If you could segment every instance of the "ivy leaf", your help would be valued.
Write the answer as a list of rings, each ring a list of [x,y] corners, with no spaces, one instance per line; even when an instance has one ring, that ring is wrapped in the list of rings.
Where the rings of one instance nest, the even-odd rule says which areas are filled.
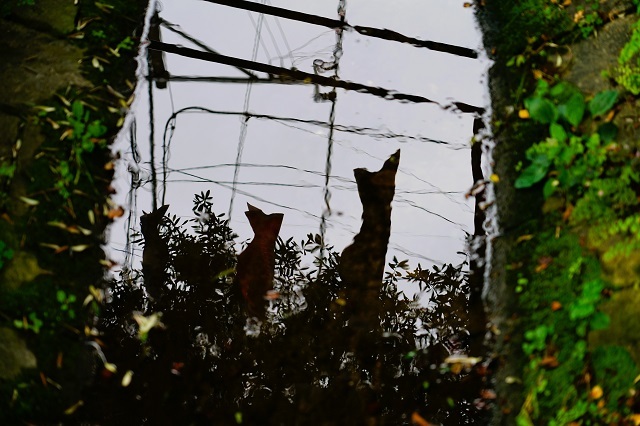
[[[525,106],[529,112],[531,118],[544,124],[547,124],[556,121],[558,116],[558,112],[555,106],[552,102],[547,99],[537,97],[525,99]]]
[[[567,139],[567,134],[563,126],[555,122],[554,122],[550,124],[550,132],[551,138],[555,139],[558,143],[564,143]]]
[[[532,186],[546,177],[550,164],[550,160],[545,156],[541,155],[536,157],[532,163],[526,168],[523,171],[514,183],[515,188],[519,189],[531,187]]]
[[[596,117],[604,114],[608,112],[615,104],[618,98],[618,92],[615,90],[608,90],[597,93],[594,97],[589,103],[588,107],[590,112],[592,116]]]
[[[577,127],[580,123],[584,115],[585,109],[585,103],[583,95],[578,92],[574,92],[565,103],[559,105],[558,110],[561,116],[567,120],[572,126]]]
[[[597,132],[600,136],[601,140],[606,143],[611,142],[616,139],[618,132],[618,127],[614,123],[608,122],[610,123],[604,123],[598,128]]]

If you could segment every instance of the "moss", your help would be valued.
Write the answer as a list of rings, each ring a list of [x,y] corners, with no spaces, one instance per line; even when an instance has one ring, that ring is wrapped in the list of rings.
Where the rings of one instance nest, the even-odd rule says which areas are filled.
[[[510,339],[505,343],[507,364],[521,375],[524,381],[524,395],[513,396],[513,390],[501,391],[507,400],[498,416],[500,424],[609,424],[627,415],[626,401],[619,397],[629,391],[629,384],[614,380],[604,386],[609,407],[602,408],[591,394],[591,370],[610,371],[617,377],[616,364],[626,357],[625,365],[629,365],[629,349],[634,350],[635,336],[618,336],[628,344],[617,353],[602,357],[598,344],[619,344],[605,339],[616,329],[623,308],[607,307],[607,296],[613,292],[612,301],[618,299],[610,281],[610,272],[602,269],[608,253],[618,255],[636,248],[638,189],[633,154],[615,144],[617,126],[603,124],[603,111],[617,102],[613,92],[602,93],[594,104],[589,96],[610,88],[598,73],[593,80],[594,63],[576,55],[573,62],[589,71],[572,77],[587,110],[587,121],[572,115],[578,108],[561,99],[553,99],[536,84],[536,79],[545,79],[552,86],[560,81],[566,69],[558,68],[551,70],[540,62],[546,44],[563,45],[592,35],[592,29],[602,24],[595,15],[575,26],[568,19],[576,12],[591,13],[610,6],[586,2],[562,10],[566,17],[554,14],[562,8],[555,2],[537,2],[509,2],[488,1],[480,16],[494,21],[488,25],[485,45],[496,52],[496,64],[491,72],[496,142],[494,156],[500,181],[496,189],[504,241],[497,244],[496,259],[504,255],[506,289],[516,295],[509,311],[514,322],[506,322]],[[604,29],[603,46],[620,42],[629,19],[610,25],[615,31]],[[527,188],[514,193],[513,184],[524,186],[514,177],[528,168]],[[520,21],[524,4],[531,6],[528,17],[533,27]],[[533,120],[523,121],[515,112],[527,108]],[[581,52],[590,45],[590,40],[576,47],[569,45],[569,51]],[[535,171],[530,165],[542,156],[548,157]],[[636,280],[639,272],[628,268],[623,273]],[[552,150],[559,140],[567,141],[566,149]],[[577,136],[573,149],[563,134]],[[539,145],[523,159],[525,149],[540,141]],[[592,46],[593,54],[601,55],[602,46]],[[615,53],[616,49],[606,48],[606,53]]]

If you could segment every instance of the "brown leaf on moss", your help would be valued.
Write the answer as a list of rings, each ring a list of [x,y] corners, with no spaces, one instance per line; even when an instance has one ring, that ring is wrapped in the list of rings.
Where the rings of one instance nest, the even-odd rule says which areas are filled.
[[[568,221],[568,220],[571,215],[574,208],[574,206],[573,205],[569,203],[566,207],[564,213],[563,211],[562,219],[564,222]]]
[[[557,311],[561,309],[562,308],[562,304],[558,301],[553,301],[551,304],[551,310],[553,311]]]
[[[547,368],[555,368],[559,366],[559,362],[555,356],[545,356],[540,362],[540,366]]]
[[[538,259],[538,264],[535,269],[535,272],[538,273],[543,271],[547,269],[549,265],[553,262],[553,258],[549,256],[544,256]]]

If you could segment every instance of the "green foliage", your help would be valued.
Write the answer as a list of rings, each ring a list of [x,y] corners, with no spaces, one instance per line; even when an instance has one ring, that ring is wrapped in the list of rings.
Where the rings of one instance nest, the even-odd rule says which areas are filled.
[[[553,333],[553,327],[545,325],[539,325],[534,329],[526,331],[524,335],[526,340],[526,341],[523,345],[524,354],[531,355],[534,353],[543,351],[546,347],[547,338]]]
[[[622,49],[618,58],[618,66],[615,70],[614,75],[617,82],[635,95],[640,94],[640,21],[633,26],[633,31],[629,40]]]
[[[31,312],[27,317],[25,317],[21,320],[16,319],[13,323],[16,328],[33,331],[36,335],[39,333],[44,323],[37,315],[35,312]]]
[[[70,137],[71,141],[71,154],[69,160],[61,160],[54,169],[58,179],[54,185],[62,197],[66,199],[70,197],[72,185],[77,185],[84,168],[84,163],[83,156],[94,151],[95,146],[106,147],[106,141],[103,137],[107,131],[107,127],[103,124],[101,120],[91,120],[90,110],[86,109],[81,101],[76,100],[72,104],[71,111],[68,112],[67,117],[68,122],[71,129]],[[87,178],[92,181],[91,175],[86,173]]]
[[[68,317],[71,319],[75,319],[75,312],[72,307],[72,306],[77,299],[75,295],[66,293],[62,290],[58,290],[56,293],[56,298],[60,306],[60,310],[67,313]]]
[[[588,107],[590,112],[593,117],[597,117],[605,114],[614,106],[618,99],[618,92],[615,90],[608,90],[601,92],[597,93],[594,97],[589,103]]]
[[[0,240],[0,268],[1,270],[4,266],[5,261],[12,259],[14,254],[14,251],[10,248],[7,245],[4,241]]]
[[[597,94],[587,105],[582,94],[576,88],[565,82],[561,82],[550,88],[546,81],[540,79],[533,95],[526,99],[524,103],[532,120],[549,125],[549,137],[527,149],[526,155],[531,164],[525,168],[515,182],[515,188],[528,188],[548,177],[549,171],[554,171],[555,178],[544,187],[544,194],[547,198],[558,189],[566,190],[583,184],[599,177],[602,173],[604,163],[607,159],[606,148],[602,143],[601,134],[609,141],[618,130],[610,123],[599,133],[581,135],[577,129],[583,119],[586,109],[593,118],[606,114],[618,100],[618,91],[605,91]]]
[[[614,410],[619,404],[619,400],[628,396],[629,392],[634,386],[634,380],[639,374],[638,368],[629,353],[625,348],[618,346],[600,346],[594,350],[591,356],[591,360],[595,374],[595,383],[600,384],[604,390],[604,394],[607,399],[609,409]]]

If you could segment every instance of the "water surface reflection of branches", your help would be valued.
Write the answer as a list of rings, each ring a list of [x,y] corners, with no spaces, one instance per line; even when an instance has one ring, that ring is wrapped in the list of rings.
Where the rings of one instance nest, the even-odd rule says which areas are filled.
[[[344,285],[337,271],[340,256],[330,246],[314,265],[301,265],[306,254],[319,254],[321,239],[311,234],[302,242],[279,239],[276,248],[275,290],[265,322],[259,323],[246,317],[241,294],[229,276],[237,264],[233,244],[235,236],[224,216],[215,214],[209,192],[195,196],[192,219],[184,221],[176,217],[163,217],[155,244],[165,244],[169,255],[161,282],[151,283],[159,292],[150,300],[142,291],[140,272],[110,284],[110,301],[105,307],[101,323],[106,357],[119,368],[115,375],[103,374],[93,390],[99,397],[89,411],[103,418],[102,424],[233,424],[362,424],[362,419],[375,416],[381,424],[408,424],[413,412],[433,422],[448,424],[484,424],[484,414],[473,408],[483,386],[480,368],[456,370],[445,367],[445,358],[452,354],[464,354],[468,346],[468,303],[469,285],[465,265],[446,265],[440,268],[410,270],[408,263],[394,259],[387,269],[380,297],[383,308],[379,320],[382,333],[372,338],[362,354],[354,354],[348,343],[350,327],[344,304]],[[398,290],[399,281],[405,281],[420,290],[410,299]],[[372,379],[381,384],[376,404],[369,405]],[[142,328],[141,318],[153,318],[156,326],[148,330]],[[377,360],[373,367],[366,365],[367,356]],[[354,382],[352,371],[358,371],[359,382]],[[425,305],[417,302],[421,297],[429,302]]]

